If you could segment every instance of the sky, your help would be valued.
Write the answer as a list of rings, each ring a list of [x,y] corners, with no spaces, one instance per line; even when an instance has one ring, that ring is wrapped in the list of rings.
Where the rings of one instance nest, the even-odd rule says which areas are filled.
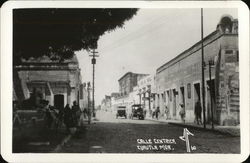
[[[105,95],[109,95],[113,92],[119,92],[119,88],[118,79],[124,75],[127,72],[154,74],[156,69],[196,43],[201,39],[201,9],[181,9],[140,9],[134,17],[126,22],[122,28],[118,28],[114,31],[105,34],[99,39],[97,51],[99,56],[97,60],[95,78],[95,97],[96,105],[100,104]],[[222,15],[228,14],[237,19],[237,9],[228,8],[212,9],[207,8],[203,9],[204,31],[204,37],[214,31]],[[92,84],[92,69],[90,53],[84,50],[76,52],[79,63],[81,69],[82,81],[86,82],[90,81]]]

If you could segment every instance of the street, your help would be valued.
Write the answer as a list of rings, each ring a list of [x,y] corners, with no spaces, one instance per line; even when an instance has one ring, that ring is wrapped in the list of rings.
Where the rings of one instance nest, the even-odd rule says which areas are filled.
[[[58,152],[63,153],[187,153],[186,142],[180,139],[180,136],[183,136],[183,128],[178,126],[170,125],[166,123],[149,120],[139,120],[135,119],[133,120],[120,117],[117,120],[114,113],[106,112],[97,112],[97,120],[88,125],[78,134],[73,136],[70,141],[65,144]],[[240,137],[234,137],[227,135],[223,135],[218,133],[214,133],[210,131],[204,131],[196,129],[188,129],[194,136],[189,135],[189,140],[191,153],[240,153]]]

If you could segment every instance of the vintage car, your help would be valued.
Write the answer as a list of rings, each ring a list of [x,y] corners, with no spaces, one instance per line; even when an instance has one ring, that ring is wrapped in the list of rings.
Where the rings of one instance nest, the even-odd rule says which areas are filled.
[[[132,113],[130,114],[130,118],[133,119],[135,117],[141,120],[144,120],[145,115],[144,114],[142,105],[138,104],[135,104],[131,106],[132,108]]]
[[[125,117],[125,120],[127,118],[126,107],[127,106],[118,106],[117,109],[116,118],[121,117]]]

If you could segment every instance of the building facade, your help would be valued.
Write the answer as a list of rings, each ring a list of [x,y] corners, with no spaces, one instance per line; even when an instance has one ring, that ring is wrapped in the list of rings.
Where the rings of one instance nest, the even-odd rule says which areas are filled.
[[[86,90],[85,86],[81,82],[81,77],[80,70],[76,56],[71,59],[65,60],[61,62],[55,61],[50,60],[46,55],[42,57],[37,59],[32,58],[25,60],[23,58],[21,64],[15,66],[14,68],[16,73],[13,77],[14,93],[17,97],[18,94],[21,100],[28,99],[33,91],[37,91],[41,92],[42,98],[49,101],[49,104],[58,108],[61,108],[68,104],[72,105],[73,101],[77,101],[81,107],[86,107],[84,103],[86,102]],[[18,99],[18,97],[15,98]]]
[[[133,91],[133,87],[136,86],[138,81],[144,77],[148,75],[146,74],[141,74],[129,72],[128,72],[125,74],[118,80],[119,84],[119,92],[121,96],[125,96],[129,95],[129,93]]]
[[[101,102],[101,110],[105,111],[109,111],[109,112],[113,111],[110,109],[112,109],[111,104],[111,96],[105,95],[105,97]]]
[[[221,18],[216,30],[203,39],[204,57],[205,93],[205,114],[207,123],[212,122],[212,115],[215,123],[222,125],[235,125],[239,124],[239,74],[238,29],[238,19],[233,19],[230,15],[226,15]],[[184,105],[186,116],[185,115],[186,122],[194,122],[195,118],[194,110],[195,104],[199,100],[202,104],[202,84],[201,51],[201,41],[200,41],[171,60],[157,69],[156,74],[156,104],[160,109],[161,115],[166,108],[169,108],[169,118],[179,120],[181,119],[179,114],[180,104]]]
[[[136,103],[135,102],[134,97],[135,97],[134,93],[134,87],[136,87],[139,80],[148,75],[149,74],[141,74],[130,72],[128,72],[125,74],[118,80],[119,84],[119,96],[117,96],[114,100],[112,107],[115,109],[118,106],[126,106],[127,108],[127,112],[130,113],[131,111],[131,106]]]
[[[137,85],[135,89],[136,94],[137,98],[136,97],[134,98],[139,99],[136,104],[141,104],[145,110],[146,111],[146,115],[149,116],[153,113],[152,112],[155,108],[155,75],[151,74],[151,75],[146,76],[139,80]]]

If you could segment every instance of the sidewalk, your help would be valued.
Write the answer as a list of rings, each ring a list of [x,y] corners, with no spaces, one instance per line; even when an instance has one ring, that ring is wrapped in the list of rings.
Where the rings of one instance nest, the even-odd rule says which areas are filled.
[[[52,151],[68,134],[65,128],[61,128],[57,130],[55,129],[49,129],[45,127],[43,121],[39,121],[34,125],[25,124],[22,128],[13,128],[13,153],[47,153]]]
[[[240,136],[240,126],[224,126],[214,125],[214,130],[212,130],[212,125],[208,124],[206,124],[206,129],[204,129],[204,125],[198,125],[194,123],[183,123],[182,121],[178,120],[174,120],[158,119],[154,119],[147,117],[145,118],[148,120],[156,121],[160,122],[167,123],[171,125],[177,125],[179,126],[192,128],[197,129],[210,131],[217,132],[223,134],[225,134],[233,136]]]

